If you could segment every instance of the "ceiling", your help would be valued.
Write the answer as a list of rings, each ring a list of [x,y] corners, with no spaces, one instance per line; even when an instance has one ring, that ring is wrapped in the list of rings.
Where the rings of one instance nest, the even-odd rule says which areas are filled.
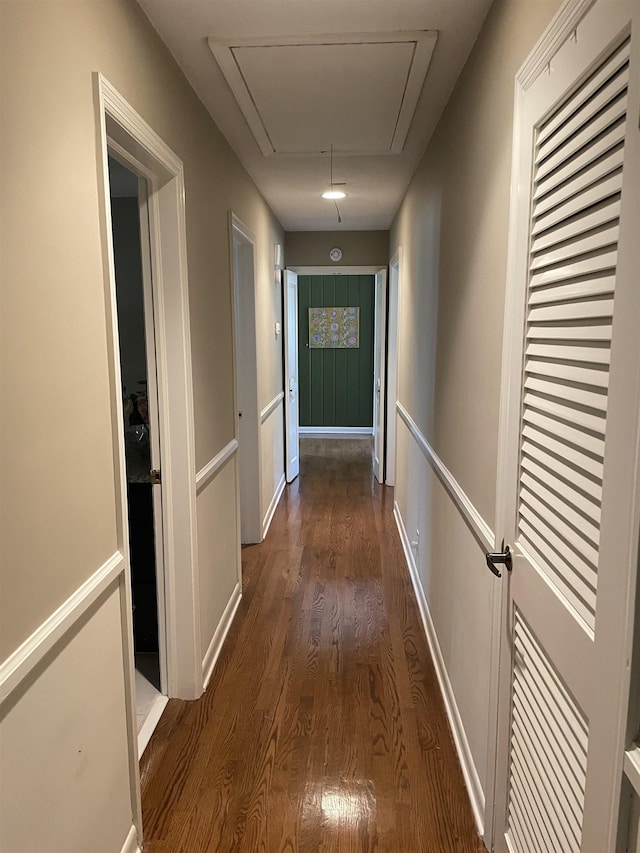
[[[492,0],[137,0],[286,230],[356,230],[387,229],[480,29]],[[334,203],[320,198],[330,181],[333,145],[333,182],[343,184],[348,197],[338,202],[341,224]]]

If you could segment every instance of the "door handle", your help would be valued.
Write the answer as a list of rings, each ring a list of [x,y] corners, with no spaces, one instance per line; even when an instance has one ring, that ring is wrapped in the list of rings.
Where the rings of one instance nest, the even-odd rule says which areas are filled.
[[[502,577],[502,573],[497,569],[496,564],[503,564],[509,572],[512,570],[512,557],[509,546],[505,544],[503,538],[501,547],[501,551],[486,553],[486,563],[491,572],[498,577]]]

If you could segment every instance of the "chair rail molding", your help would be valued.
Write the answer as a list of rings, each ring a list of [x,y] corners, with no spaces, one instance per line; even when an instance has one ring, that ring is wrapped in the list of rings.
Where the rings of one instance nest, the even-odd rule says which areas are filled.
[[[494,532],[478,511],[460,484],[439,457],[404,406],[398,401],[395,408],[420,449],[451,498],[479,544],[486,551],[491,551],[495,549],[496,536]]]
[[[280,391],[260,412],[260,421],[262,425],[278,407],[284,399],[284,391]]]
[[[199,493],[212,481],[220,470],[229,459],[236,454],[238,447],[238,441],[235,437],[211,460],[196,473],[196,492]]]
[[[116,582],[125,569],[124,555],[117,551],[103,564],[52,614],[0,665],[0,703],[4,702],[60,639],[73,628],[76,623],[92,606],[104,592]]]

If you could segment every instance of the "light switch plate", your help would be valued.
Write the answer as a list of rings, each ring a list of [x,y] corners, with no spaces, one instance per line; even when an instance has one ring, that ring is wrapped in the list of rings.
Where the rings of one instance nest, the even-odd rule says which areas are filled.
[[[280,322],[276,322],[275,325],[275,336],[277,337],[280,335],[281,331],[281,326]]]

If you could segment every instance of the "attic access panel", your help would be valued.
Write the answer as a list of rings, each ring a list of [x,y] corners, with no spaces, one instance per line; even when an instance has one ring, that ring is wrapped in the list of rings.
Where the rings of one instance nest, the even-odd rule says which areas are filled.
[[[263,154],[315,154],[335,143],[341,154],[386,154],[402,152],[437,39],[437,31],[412,31],[395,33],[336,34],[220,40],[209,39],[209,45],[229,84]]]

